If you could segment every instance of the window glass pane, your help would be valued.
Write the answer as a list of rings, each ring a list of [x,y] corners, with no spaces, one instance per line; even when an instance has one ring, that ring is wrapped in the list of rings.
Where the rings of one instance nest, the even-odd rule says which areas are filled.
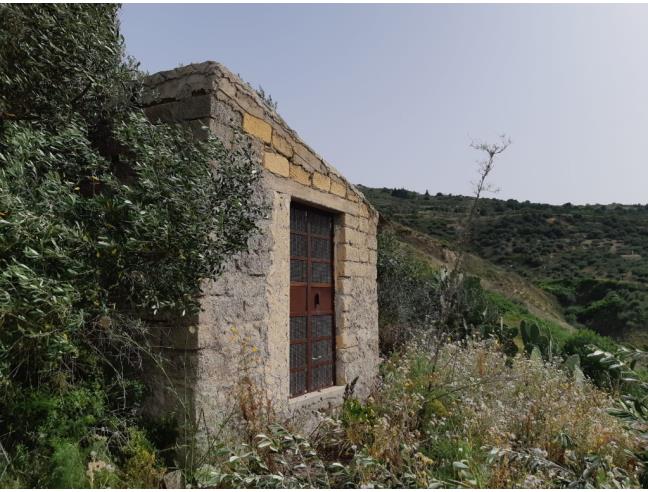
[[[306,371],[300,372],[291,373],[290,378],[290,392],[291,396],[295,396],[306,392]]]
[[[311,263],[311,281],[314,283],[324,283],[331,284],[331,264],[327,263]]]
[[[291,259],[290,266],[291,269],[290,274],[290,278],[292,282],[306,282],[306,262],[302,260],[297,260]]]
[[[313,389],[317,389],[332,386],[333,384],[333,376],[332,365],[327,365],[314,368],[312,374],[312,381]]]
[[[292,256],[307,257],[307,237],[303,235],[297,234],[291,234],[290,239],[290,255]]]
[[[307,322],[306,324],[307,319],[304,315],[300,317],[290,317],[290,335],[291,341],[301,339],[305,339],[307,336]]]
[[[306,366],[306,344],[290,344],[290,368],[295,369],[300,368]]]
[[[328,361],[332,360],[332,339],[327,339],[313,343],[312,354],[313,362],[319,362]]]
[[[318,316],[311,316],[312,336],[313,338],[326,337],[333,337],[332,329],[333,323],[333,319],[332,315],[322,315]]]
[[[327,236],[331,235],[332,229],[332,219],[330,215],[324,214],[319,213],[311,210],[309,213],[310,233],[318,235]]]
[[[307,232],[307,221],[306,210],[301,208],[291,207],[291,229],[295,231],[302,232]]]
[[[324,259],[329,260],[331,257],[331,240],[314,237],[311,240],[311,257],[320,259]]]

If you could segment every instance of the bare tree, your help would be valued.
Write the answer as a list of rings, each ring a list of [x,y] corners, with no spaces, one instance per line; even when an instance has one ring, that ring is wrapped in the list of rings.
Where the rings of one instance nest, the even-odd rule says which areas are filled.
[[[439,313],[436,321],[434,350],[437,355],[445,341],[451,338],[462,338],[469,334],[470,328],[467,324],[465,319],[458,319],[462,311],[462,306],[466,305],[464,282],[463,264],[473,236],[473,229],[475,218],[479,210],[479,201],[486,192],[494,192],[498,190],[488,182],[488,178],[494,168],[496,158],[510,146],[511,140],[503,134],[498,143],[472,142],[470,147],[485,154],[482,159],[478,160],[478,178],[474,184],[474,190],[471,202],[464,220],[461,234],[457,243],[457,254],[451,268],[442,275],[439,293]]]
[[[488,177],[494,168],[496,157],[501,154],[509,147],[512,142],[506,135],[501,135],[499,143],[490,143],[474,141],[470,144],[470,147],[485,154],[483,158],[478,161],[478,180],[473,183],[473,194],[470,206],[463,224],[462,232],[458,242],[458,254],[452,270],[460,272],[463,261],[473,235],[473,228],[475,217],[479,210],[479,203],[484,193],[496,193],[500,190],[487,181]]]

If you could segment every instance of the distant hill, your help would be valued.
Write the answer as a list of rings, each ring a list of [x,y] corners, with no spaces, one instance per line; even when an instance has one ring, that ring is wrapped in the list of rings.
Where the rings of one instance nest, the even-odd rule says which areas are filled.
[[[605,335],[642,345],[648,341],[648,205],[552,205],[487,198],[480,201],[480,211],[475,223],[471,252],[478,258],[498,267],[498,271],[514,273],[532,285],[557,299],[560,304],[553,313],[563,312],[568,323],[589,327]],[[403,189],[359,187],[386,219],[435,239],[439,245],[452,249],[460,233],[471,197],[437,194],[422,194]]]

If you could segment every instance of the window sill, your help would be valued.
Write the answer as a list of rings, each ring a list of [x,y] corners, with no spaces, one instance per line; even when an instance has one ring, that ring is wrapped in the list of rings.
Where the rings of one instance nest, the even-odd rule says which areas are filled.
[[[339,386],[334,386],[295,397],[289,399],[289,407],[291,411],[312,407],[333,407],[341,405],[345,389],[344,385]]]

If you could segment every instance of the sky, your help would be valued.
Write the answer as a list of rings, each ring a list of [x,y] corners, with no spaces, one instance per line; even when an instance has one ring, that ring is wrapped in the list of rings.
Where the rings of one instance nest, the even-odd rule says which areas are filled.
[[[120,16],[127,52],[140,61],[142,69],[151,73],[195,62],[217,60],[256,87],[260,86],[278,102],[278,112],[305,141],[352,182],[376,187],[403,188],[432,193],[470,194],[477,176],[478,153],[469,147],[472,141],[494,142],[504,132],[513,143],[499,158],[489,181],[499,189],[498,198],[550,203],[648,203],[648,5],[418,5],[124,4]]]

